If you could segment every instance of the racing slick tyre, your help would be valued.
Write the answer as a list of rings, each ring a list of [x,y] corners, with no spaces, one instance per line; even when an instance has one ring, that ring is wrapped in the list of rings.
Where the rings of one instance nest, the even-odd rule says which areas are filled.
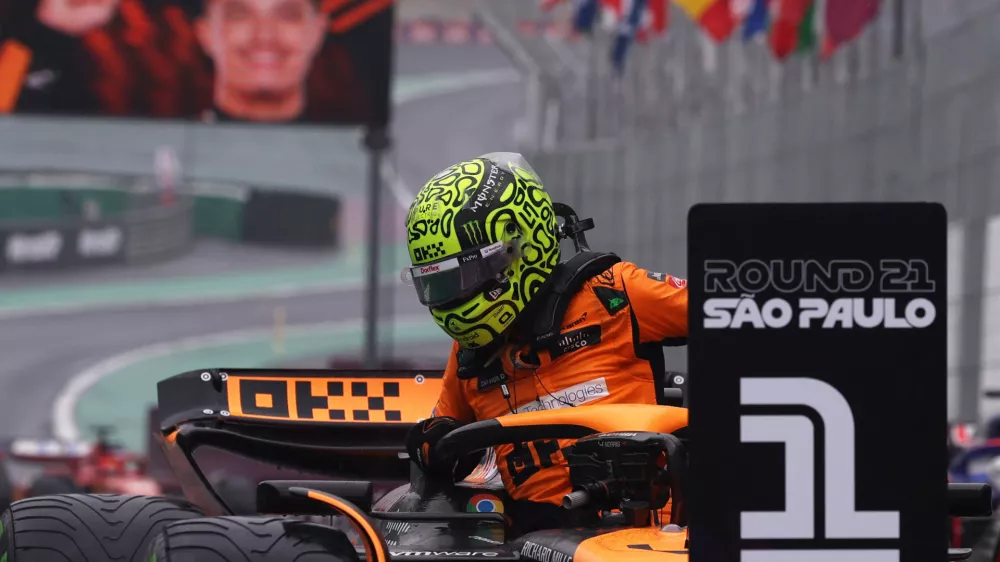
[[[152,543],[146,559],[158,562],[287,562],[358,562],[360,558],[345,533],[328,526],[278,517],[258,517],[224,516],[181,521],[167,525]]]
[[[146,562],[149,544],[164,526],[169,522],[205,516],[199,509],[185,501],[136,495],[72,494],[28,498],[14,502],[0,517],[0,559],[9,562],[105,562],[112,560],[123,562]]]

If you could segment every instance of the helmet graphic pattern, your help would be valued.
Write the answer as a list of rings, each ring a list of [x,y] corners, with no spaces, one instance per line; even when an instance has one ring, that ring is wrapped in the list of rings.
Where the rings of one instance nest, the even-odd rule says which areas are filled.
[[[556,223],[551,201],[539,178],[518,153],[494,153],[454,165],[437,174],[421,189],[409,210],[407,220],[408,246],[412,264],[418,265],[452,256],[468,249],[516,238],[519,249],[518,257],[504,274],[506,279],[497,286],[450,309],[431,308],[435,322],[464,348],[475,348],[489,344],[509,327],[547,279],[559,260],[559,245],[555,234]]]

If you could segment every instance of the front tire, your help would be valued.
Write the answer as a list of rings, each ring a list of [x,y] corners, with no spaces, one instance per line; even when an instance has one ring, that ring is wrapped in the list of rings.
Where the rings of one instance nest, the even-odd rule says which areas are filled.
[[[158,562],[287,562],[359,562],[359,556],[344,533],[328,526],[277,517],[254,517],[226,516],[180,521],[166,526],[153,542],[146,558]]]
[[[67,562],[105,562],[112,560],[123,562],[145,562],[150,542],[167,523],[204,516],[202,512],[188,502],[156,497],[102,494],[71,494],[27,498],[13,503],[0,517],[0,561],[6,556],[7,562],[49,562],[56,560]]]

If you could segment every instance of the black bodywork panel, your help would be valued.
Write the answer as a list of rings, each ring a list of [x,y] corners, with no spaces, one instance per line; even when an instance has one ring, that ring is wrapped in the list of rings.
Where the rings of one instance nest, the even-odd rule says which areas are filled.
[[[584,528],[567,528],[535,531],[516,536],[509,526],[492,521],[444,521],[448,514],[461,514],[476,509],[475,498],[488,497],[499,502],[508,513],[512,504],[498,477],[483,486],[458,485],[448,486],[433,483],[421,476],[412,483],[391,492],[374,505],[378,516],[375,520],[389,545],[390,554],[395,561],[415,558],[440,561],[489,560],[520,560],[528,562],[570,562],[580,543],[601,534],[622,530],[623,524],[613,521],[600,527]],[[443,518],[438,521],[407,521],[393,518],[409,514],[432,515],[439,514]]]

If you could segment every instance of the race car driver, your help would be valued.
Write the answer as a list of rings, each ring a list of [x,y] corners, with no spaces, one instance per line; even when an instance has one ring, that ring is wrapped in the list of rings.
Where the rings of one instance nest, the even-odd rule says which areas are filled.
[[[560,264],[560,232],[554,207],[538,175],[519,153],[492,153],[450,166],[433,177],[417,195],[407,214],[408,247],[412,265],[403,269],[404,280],[413,284],[421,303],[429,308],[435,322],[454,340],[440,395],[431,417],[413,426],[406,439],[409,456],[427,474],[461,481],[475,468],[478,459],[435,458],[435,444],[444,435],[463,424],[515,413],[609,403],[655,404],[664,371],[662,345],[684,345],[687,334],[687,293],[685,280],[638,267],[613,255],[583,252]],[[568,440],[497,446],[497,466],[506,489],[516,504],[506,509],[522,531],[579,523],[560,507],[563,496],[571,491],[563,449],[573,443]]]

